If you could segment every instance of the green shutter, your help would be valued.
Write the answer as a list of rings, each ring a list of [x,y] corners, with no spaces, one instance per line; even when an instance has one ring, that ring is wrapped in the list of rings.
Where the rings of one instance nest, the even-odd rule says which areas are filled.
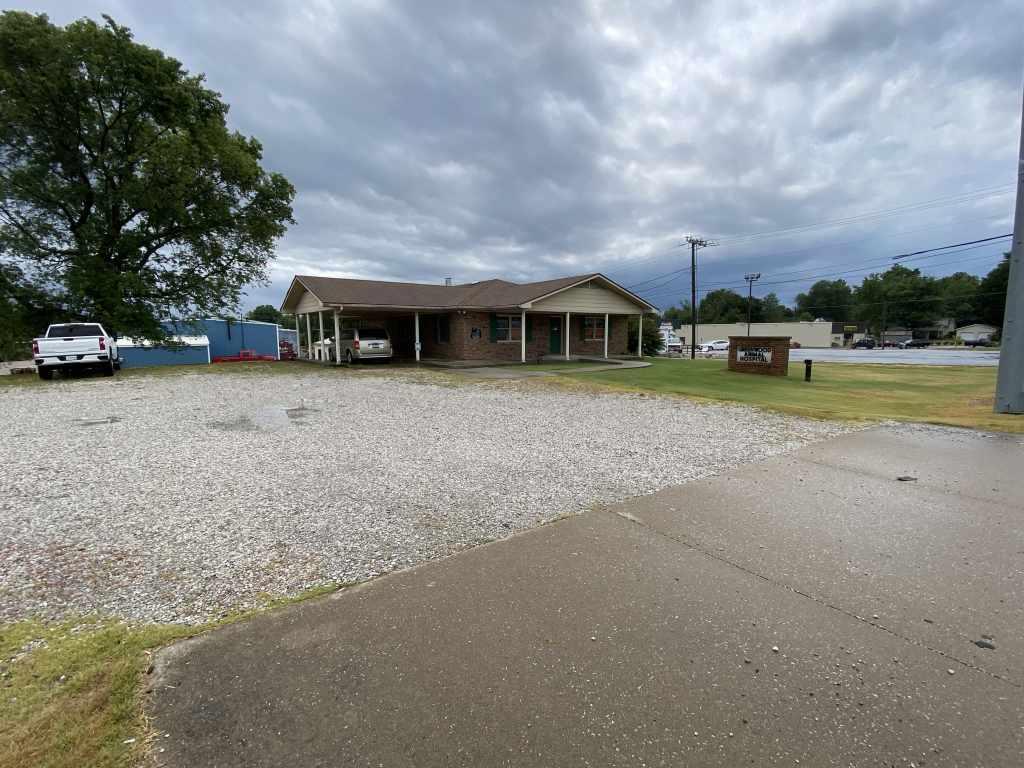
[[[526,335],[526,340],[529,344],[533,339],[533,317],[527,314],[526,319],[526,327],[525,331]]]
[[[497,343],[497,315],[494,313],[490,313],[490,343]]]
[[[586,316],[580,316],[579,323],[580,321],[579,331],[580,329],[579,338],[581,341],[585,341],[586,337]]]

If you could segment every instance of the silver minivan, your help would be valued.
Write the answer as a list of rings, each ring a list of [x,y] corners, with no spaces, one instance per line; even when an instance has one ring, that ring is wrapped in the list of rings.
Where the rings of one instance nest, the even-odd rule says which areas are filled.
[[[357,329],[343,329],[340,333],[340,346],[342,358],[350,364],[354,361],[376,359],[390,359],[392,355],[392,344],[387,330],[382,328],[359,328]]]

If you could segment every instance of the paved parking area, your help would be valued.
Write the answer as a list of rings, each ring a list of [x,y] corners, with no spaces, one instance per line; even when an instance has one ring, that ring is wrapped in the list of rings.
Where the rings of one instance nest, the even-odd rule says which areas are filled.
[[[149,685],[160,757],[167,768],[299,765],[408,766],[978,766],[1010,768],[1024,764],[1024,652],[1024,442],[1019,438],[931,428],[874,428],[596,510],[180,644],[161,654]]]
[[[0,619],[97,613],[137,620],[199,622],[231,609],[259,604],[267,595],[292,595],[319,584],[360,580],[464,549],[602,503],[647,493],[800,447],[850,429],[836,424],[765,413],[752,408],[640,396],[568,394],[502,383],[453,383],[443,375],[389,373],[383,369],[326,370],[294,364],[274,374],[225,369],[52,382],[48,385],[6,388],[0,395],[0,467]]]

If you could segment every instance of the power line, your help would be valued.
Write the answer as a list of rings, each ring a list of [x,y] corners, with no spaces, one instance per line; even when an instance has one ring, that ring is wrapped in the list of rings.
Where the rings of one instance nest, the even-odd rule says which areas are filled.
[[[885,263],[891,260],[907,259],[923,254],[954,248],[965,245],[988,242],[1012,237],[1012,233],[1006,235],[989,237],[971,241],[921,250],[890,257]],[[650,278],[625,287],[632,290],[643,286],[648,283],[689,271],[689,266],[684,268]],[[759,257],[763,259],[770,259],[787,254],[812,251],[819,247],[797,250],[795,251],[785,252]],[[649,285],[643,290],[651,290],[672,281],[670,279],[656,285]],[[785,273],[775,273],[778,274],[795,274],[799,272],[812,271],[808,270],[796,270]],[[844,243],[833,244],[831,247],[860,241],[855,240]]]
[[[990,242],[1008,238],[1013,236],[1011,233],[1000,236],[994,236],[960,243],[951,245],[921,250],[892,257],[893,260],[900,260],[919,255],[958,247]]]
[[[882,264],[875,264],[837,272],[823,273],[785,280],[781,280],[762,283],[762,285],[780,285],[813,280],[817,278],[831,277],[860,272],[867,272],[889,263],[884,261]],[[702,288],[699,292],[705,294],[715,291],[743,287],[745,283],[712,283],[710,287]],[[989,253],[977,257],[936,264],[927,265],[928,268],[933,268],[958,264],[970,261],[992,258],[996,253]],[[985,247],[987,243],[954,251],[950,251],[936,255],[949,255],[974,250]],[[648,298],[672,294],[676,292],[674,289],[652,293],[645,292],[644,295]]]
[[[869,212],[817,223],[719,238],[722,244],[731,244],[764,238],[828,227],[841,226],[878,218],[883,218],[953,205],[966,203],[1004,194],[1012,189],[1013,185],[999,185],[956,195],[937,198],[930,200]]]
[[[915,261],[974,250],[985,247],[995,241],[1013,237],[1007,234],[931,248],[885,258],[881,260],[876,259],[850,269],[820,273],[815,273],[814,268],[775,273],[776,276],[791,275],[799,275],[793,279],[772,281],[764,284],[769,285],[783,284],[818,278],[836,276],[887,266],[894,260]],[[739,281],[726,280],[709,283],[714,287],[743,287]],[[655,295],[650,291],[658,286],[652,286],[642,292],[648,295]],[[673,278],[660,285],[664,285],[677,278]]]

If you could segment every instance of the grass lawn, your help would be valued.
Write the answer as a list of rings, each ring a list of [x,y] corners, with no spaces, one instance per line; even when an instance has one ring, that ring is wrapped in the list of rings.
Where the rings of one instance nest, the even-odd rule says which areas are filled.
[[[54,624],[29,620],[0,625],[0,768],[113,768],[140,764],[147,751],[148,729],[142,701],[143,679],[151,663],[153,651],[166,644],[254,615],[258,612],[333,592],[348,585],[326,584],[292,598],[268,599],[263,608],[233,615],[207,625],[130,625],[112,620],[86,620]]]
[[[804,366],[800,363],[791,363],[789,377],[773,377],[729,372],[724,360],[680,360],[650,359],[651,367],[566,375],[577,381],[622,389],[681,395],[712,400],[733,401],[811,417],[857,420],[885,420],[912,421],[1009,432],[1024,432],[1024,417],[992,412],[996,378],[996,367],[900,365],[860,365],[836,363],[815,363],[812,383],[803,382]]]

